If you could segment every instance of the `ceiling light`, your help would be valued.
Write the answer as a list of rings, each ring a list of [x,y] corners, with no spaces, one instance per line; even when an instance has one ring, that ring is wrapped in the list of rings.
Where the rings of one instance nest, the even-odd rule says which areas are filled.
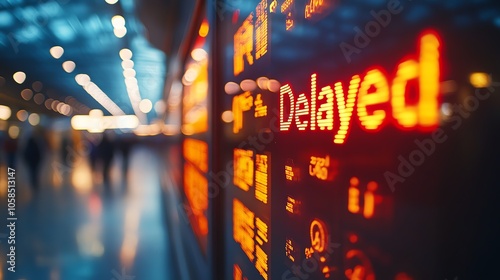
[[[136,71],[133,69],[128,68],[123,71],[123,74],[125,78],[132,78],[136,76]]]
[[[112,24],[115,29],[123,28],[125,25],[125,19],[120,15],[114,15],[111,20]]]
[[[17,126],[11,126],[10,128],[9,126],[8,132],[9,136],[13,139],[17,139],[19,135],[20,131],[19,127]]]
[[[268,86],[267,86],[269,91],[274,92],[279,92],[281,85],[277,80],[273,80],[273,79],[268,81]]]
[[[63,106],[61,108],[60,113],[67,116],[71,114],[72,109],[70,108],[72,107],[67,104],[63,104]]]
[[[260,89],[267,90],[267,86],[269,79],[266,77],[261,77],[256,80],[256,82],[257,84]]]
[[[33,113],[29,115],[28,120],[31,125],[34,126],[38,125],[40,122],[40,117],[37,113]]]
[[[46,100],[44,104],[45,104],[45,107],[49,110],[53,109],[51,107],[51,105],[54,100],[50,98]]]
[[[154,108],[157,114],[159,115],[164,113],[166,109],[166,105],[164,101],[162,100],[160,100],[155,103]]]
[[[54,111],[58,110],[57,109],[58,104],[59,106],[60,101],[56,100],[54,100],[51,104],[51,109]]]
[[[56,107],[56,111],[60,113],[61,113],[62,107],[67,104],[64,104],[66,103],[60,102]]]
[[[123,66],[121,67],[125,69],[129,68],[133,68],[134,66],[134,62],[131,60],[123,60],[121,64]]]
[[[140,101],[139,105],[139,109],[144,113],[149,113],[152,109],[153,106],[151,101],[148,99],[144,99]]]
[[[93,109],[89,112],[89,116],[94,117],[102,117],[103,115],[103,111],[98,109]]]
[[[16,115],[19,121],[23,122],[26,121],[29,115],[27,111],[25,110],[19,110]]]
[[[191,53],[192,58],[196,61],[201,61],[207,57],[208,56],[207,52],[203,49],[201,48],[195,48]]]
[[[72,73],[74,70],[76,66],[76,64],[72,61],[65,61],[62,65],[63,69],[68,73]]]
[[[23,99],[28,101],[29,100],[33,97],[33,91],[32,91],[29,89],[25,89],[21,91],[21,96]]]
[[[37,105],[41,105],[45,100],[45,96],[41,93],[37,93],[34,97],[34,101]]]
[[[120,50],[119,55],[122,60],[130,60],[132,58],[132,54],[133,55],[131,50],[129,49],[123,48],[125,49]]]
[[[111,5],[115,4],[119,1],[117,0],[105,0],[105,2]]]
[[[25,80],[26,78],[26,74],[24,72],[20,71],[13,74],[13,76],[14,82],[15,80],[18,84],[22,84]]]
[[[63,54],[64,53],[64,49],[62,47],[58,46],[55,46],[50,49],[50,53],[55,59],[59,59]]]
[[[35,81],[32,85],[33,90],[37,91],[38,92],[42,90],[43,86],[43,84],[39,81]]]
[[[95,83],[91,82],[88,83],[88,84],[84,86],[84,88],[87,92],[90,95],[98,102],[107,110],[113,115],[123,115],[125,114],[116,103],[113,102]]]
[[[224,87],[224,89],[226,93],[231,95],[239,92],[240,91],[240,87],[237,83],[233,82],[228,82]]]
[[[228,123],[232,122],[234,119],[233,112],[229,110],[228,111],[224,111],[221,116],[222,120],[224,121],[222,122]]]
[[[81,86],[86,86],[89,82],[90,84],[90,77],[86,74],[77,74],[75,77],[76,82]]]
[[[122,38],[126,35],[127,31],[128,30],[124,27],[119,27],[121,28],[116,28],[114,29],[114,33],[117,38]]]
[[[11,114],[11,109],[9,107],[2,105],[0,105],[0,119],[2,120],[6,120],[10,118]]]
[[[254,80],[248,79],[244,80],[240,83],[241,90],[242,89],[244,91],[252,91],[256,89],[257,88],[257,84]]]
[[[186,85],[190,84],[197,78],[198,74],[198,70],[194,68],[190,68],[185,72],[184,77],[185,86]]]

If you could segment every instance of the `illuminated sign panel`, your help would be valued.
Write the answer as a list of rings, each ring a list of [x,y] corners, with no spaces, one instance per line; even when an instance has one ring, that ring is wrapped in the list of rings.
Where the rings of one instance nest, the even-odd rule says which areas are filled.
[[[235,149],[234,152],[234,179],[233,181],[234,185],[240,188],[245,191],[247,191],[253,186],[254,176],[254,168],[253,151],[249,150]]]
[[[186,60],[177,84],[183,85],[182,92],[180,88],[176,91],[173,85],[169,96],[169,110],[176,111],[175,107],[182,108],[179,115],[181,124],[182,138],[181,143],[183,175],[182,184],[183,204],[178,208],[184,212],[178,214],[186,219],[187,229],[192,230],[204,256],[210,255],[209,248],[209,225],[211,221],[209,214],[209,179],[208,175],[210,168],[209,159],[212,148],[210,138],[212,131],[209,121],[209,117],[211,105],[209,83],[209,46],[206,42],[209,29],[208,21],[204,20],[200,22],[199,32],[196,32],[197,37],[194,44],[190,47],[189,56]],[[177,115],[173,111],[171,116]],[[177,120],[168,120],[175,123]]]
[[[256,35],[255,42],[256,46],[256,50],[255,54],[257,60],[266,54],[268,50],[268,32],[269,28],[268,19],[268,7],[267,0],[262,0],[258,5],[256,11],[256,19],[255,30]]]
[[[245,61],[250,65],[254,64],[253,48],[254,44],[253,39],[254,28],[253,21],[253,14],[250,14],[247,18],[243,23],[234,36],[234,74],[237,75],[243,71],[245,67]]]
[[[258,217],[255,216],[255,213],[248,209],[242,202],[237,199],[234,199],[233,204],[233,237],[236,242],[240,244],[241,248],[251,262],[255,264],[255,267],[263,279],[268,279],[268,253],[263,248],[269,242],[268,235],[268,225]]]
[[[233,68],[234,77],[245,71],[245,65],[252,66],[255,61],[260,59],[268,53],[269,47],[269,15],[268,0],[261,0],[257,5],[255,11],[249,14],[238,29],[234,35],[233,43],[234,45]]]
[[[289,30],[293,28],[295,20],[293,15],[294,11],[295,0],[285,0],[282,5],[281,8],[281,13],[285,15],[286,15],[286,30]]]
[[[457,1],[454,9],[442,1],[366,1],[304,0],[252,0],[240,3],[230,19],[220,21],[218,38],[223,50],[219,63],[222,72],[219,83],[235,89],[217,97],[221,112],[231,112],[234,120],[223,124],[220,148],[221,168],[231,174],[219,177],[225,184],[224,200],[225,230],[233,235],[223,249],[228,260],[224,265],[225,278],[244,279],[387,279],[391,280],[449,278],[460,263],[471,263],[449,252],[456,252],[459,241],[473,236],[471,227],[455,221],[464,216],[480,219],[484,212],[471,214],[463,205],[476,191],[478,179],[485,185],[498,185],[497,174],[492,172],[488,178],[480,176],[485,169],[499,168],[496,152],[484,163],[478,161],[492,150],[498,151],[498,141],[483,138],[497,129],[491,126],[498,110],[493,101],[474,99],[492,83],[493,75],[472,75],[477,72],[488,73],[498,68],[488,42],[500,34],[492,18],[479,20],[482,8],[500,9],[500,3],[486,0],[483,6],[470,4],[478,9],[466,24],[460,17],[470,7]],[[485,57],[474,38],[479,38],[492,57]],[[347,56],[342,46],[347,42],[356,48]],[[473,205],[485,210],[483,203],[475,201]],[[473,33],[474,28],[486,31],[483,35]],[[259,47],[267,49],[258,59]],[[500,49],[500,42],[493,41],[492,46]],[[453,229],[465,230],[468,234],[458,233]],[[467,252],[474,252],[474,245],[470,245]]]
[[[358,122],[365,131],[378,130],[388,117],[386,110],[370,108],[380,104],[388,103],[392,104],[392,117],[398,124],[406,128],[435,128],[439,122],[439,98],[440,70],[439,41],[434,33],[425,33],[420,40],[420,62],[410,60],[402,62],[398,67],[397,75],[393,80],[391,97],[388,79],[381,70],[377,69],[368,70],[361,79],[357,74],[351,78],[346,97],[344,93],[344,87],[341,82],[335,83],[334,90],[329,86],[324,86],[318,94],[317,89],[317,74],[311,75],[311,91],[309,99],[304,93],[296,95],[289,84],[282,85],[280,92],[280,130],[289,131],[293,126],[300,131],[313,130],[333,130],[335,123],[334,115],[340,116],[339,124],[333,140],[334,144],[343,144],[352,125],[351,120],[354,107],[357,107]],[[416,78],[419,82],[419,100],[417,106],[408,106],[405,101],[406,83]],[[336,110],[333,103],[337,104]]]
[[[208,111],[207,107],[208,85],[208,62],[206,58],[200,62],[192,62],[187,67],[186,74],[184,75],[183,82],[185,83],[183,101],[183,119],[182,132],[186,135],[191,135],[208,132]]]
[[[260,201],[267,205],[268,199],[269,177],[269,168],[270,160],[268,155],[258,154],[256,156],[255,183],[255,198]]]
[[[204,172],[208,172],[208,144],[203,141],[189,138],[184,141],[183,150],[184,155],[185,159],[195,165],[200,171]]]
[[[191,213],[190,218],[195,222],[193,226],[196,233],[201,236],[206,236],[208,232],[208,223],[206,213],[208,206],[208,184],[207,180],[193,165],[186,163],[184,167],[184,191],[190,207]]]

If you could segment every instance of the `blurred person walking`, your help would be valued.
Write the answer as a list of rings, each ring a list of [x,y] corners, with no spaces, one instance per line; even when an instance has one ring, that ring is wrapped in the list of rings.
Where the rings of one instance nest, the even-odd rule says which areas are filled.
[[[130,153],[133,147],[133,139],[129,138],[122,138],[119,143],[119,148],[122,154],[122,175],[125,182],[126,180],[127,182],[129,165]]]
[[[40,164],[42,160],[42,151],[40,143],[42,135],[39,131],[35,131],[28,139],[25,146],[23,154],[24,159],[28,168],[29,174],[30,183],[32,187],[37,192],[39,188],[38,179],[38,175],[40,167]]]
[[[102,139],[100,143],[96,148],[97,156],[101,161],[102,165],[102,171],[103,179],[106,190],[111,190],[110,179],[110,171],[114,153],[114,146],[107,134],[104,134]]]
[[[17,139],[16,139],[9,137],[5,140],[4,145],[4,150],[6,154],[6,162],[8,167],[16,169],[16,156],[18,148],[18,143]]]

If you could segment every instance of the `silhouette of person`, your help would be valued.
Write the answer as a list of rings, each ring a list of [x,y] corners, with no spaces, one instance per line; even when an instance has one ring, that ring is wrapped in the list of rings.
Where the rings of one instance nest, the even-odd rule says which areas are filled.
[[[23,156],[27,166],[28,167],[30,183],[33,189],[36,191],[39,189],[38,182],[38,176],[40,165],[42,158],[42,151],[39,142],[41,140],[36,137],[41,135],[37,132],[33,133],[28,139],[25,147]]]
[[[107,134],[104,134],[102,140],[98,146],[97,149],[97,153],[99,158],[101,159],[102,165],[103,178],[105,186],[109,191],[110,187],[110,172],[114,151],[114,147]]]
[[[120,140],[120,142],[119,147],[122,154],[123,159],[122,164],[122,170],[123,178],[125,179],[127,178],[129,165],[130,152],[132,148],[133,144],[132,139],[126,138],[124,138]]]
[[[16,155],[18,147],[18,143],[17,139],[15,139],[8,137],[4,143],[4,148],[6,155],[6,159],[8,167],[16,169]]]

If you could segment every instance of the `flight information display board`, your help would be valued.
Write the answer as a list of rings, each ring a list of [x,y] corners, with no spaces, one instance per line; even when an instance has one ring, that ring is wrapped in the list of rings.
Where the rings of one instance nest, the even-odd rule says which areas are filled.
[[[209,59],[207,51],[209,48],[206,39],[210,27],[205,19],[199,26],[199,31],[189,51],[189,56],[185,63],[182,79],[183,88],[182,101],[182,126],[183,140],[182,144],[183,158],[183,171],[184,209],[189,220],[190,224],[204,254],[207,255],[209,232],[209,198],[208,194],[209,188],[208,174],[210,165],[210,140],[212,131],[210,124],[209,112],[211,108],[211,103],[209,97]]]
[[[313,0],[217,0],[217,41],[219,53],[216,69],[220,83],[215,99],[219,107],[216,118],[223,120],[218,177],[214,179],[224,190],[224,279],[364,279],[453,279],[461,275],[482,275],[469,272],[483,266],[469,262],[485,252],[475,248],[489,216],[474,217],[491,199],[474,191],[481,188],[487,193],[499,181],[493,174],[498,166],[498,146],[491,141],[500,137],[487,129],[499,123],[498,105],[493,77],[499,74],[500,9],[497,1]]]

